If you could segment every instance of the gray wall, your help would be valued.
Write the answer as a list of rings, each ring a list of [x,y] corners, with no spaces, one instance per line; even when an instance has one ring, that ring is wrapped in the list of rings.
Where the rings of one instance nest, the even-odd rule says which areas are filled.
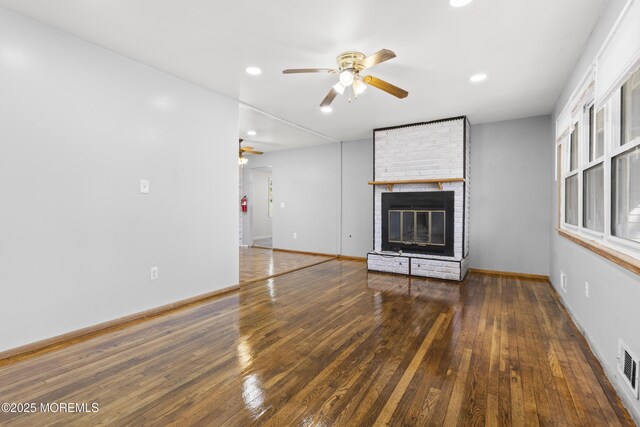
[[[372,139],[344,142],[342,144],[342,224],[341,237],[343,255],[363,257],[373,248],[373,188],[366,183],[373,179],[373,143]]]
[[[236,284],[238,280],[237,167],[238,106],[237,102],[0,8],[0,267],[1,308],[0,313],[0,351]],[[150,179],[151,194],[139,194],[139,180]],[[150,282],[149,268],[159,265],[159,280]]]
[[[244,169],[244,181],[243,194],[249,194],[249,211],[243,218],[243,244],[251,244],[254,236],[259,235],[260,231],[255,229],[254,215],[257,203],[255,189],[256,177],[251,178],[254,173],[268,166],[272,167],[274,202],[272,226],[274,248],[365,257],[372,246],[372,188],[367,183],[372,177],[373,160],[372,139],[266,153],[260,157],[252,156]],[[285,202],[285,208],[280,207],[281,202]],[[297,238],[292,238],[295,231]]]
[[[637,306],[640,299],[640,277],[559,236],[555,230],[557,211],[556,183],[553,170],[549,172],[550,192],[553,196],[550,212],[551,223],[550,270],[552,283],[576,322],[586,337],[609,377],[637,422],[640,424],[640,402],[634,397],[630,396],[617,371],[617,353],[618,339],[622,338],[636,355],[640,355],[640,311]],[[626,2],[622,0],[610,0],[581,56],[558,101],[552,119],[550,132],[555,136],[555,120],[576,86],[587,70]],[[566,295],[560,288],[560,272],[566,273],[568,289]],[[584,290],[586,280],[589,284],[590,298],[586,298]],[[549,144],[554,147],[554,142],[551,138]],[[553,158],[549,158],[549,163],[553,165]]]
[[[249,178],[252,168],[272,166],[274,205],[272,224],[273,248],[333,254],[339,253],[340,183],[340,144],[331,143],[312,147],[267,153],[261,156],[252,156],[244,168],[244,194],[252,194],[251,183]],[[250,244],[254,238],[249,215],[245,215],[243,222],[244,244]],[[250,205],[256,201],[249,200]],[[295,232],[298,238],[292,237]]]
[[[268,187],[269,179],[272,174],[270,168],[258,169],[251,170],[251,183],[252,193],[249,198],[254,202],[249,205],[251,211],[253,239],[272,236],[272,219],[268,214]]]
[[[547,181],[552,167],[549,161],[552,148],[548,142],[550,138],[550,116],[537,117],[476,125],[471,127],[471,213],[470,236],[470,264],[471,268],[549,275],[549,217],[550,199]]]

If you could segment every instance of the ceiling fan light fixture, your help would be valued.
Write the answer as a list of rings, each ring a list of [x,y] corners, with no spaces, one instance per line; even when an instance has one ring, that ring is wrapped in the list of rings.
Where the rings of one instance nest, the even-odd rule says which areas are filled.
[[[354,92],[356,96],[362,94],[366,89],[366,84],[361,80],[356,80],[355,82],[354,80],[353,86]]]
[[[248,163],[248,159],[244,157],[239,157],[239,165],[246,165],[244,164]]]
[[[362,76],[363,71],[368,70],[372,67],[390,60],[396,57],[395,53],[388,49],[382,49],[368,56],[360,52],[354,51],[343,52],[337,56],[336,61],[338,66],[337,69],[319,68],[307,68],[287,69],[283,70],[283,74],[287,74],[328,72],[331,74],[338,74],[338,83],[333,85],[320,104],[320,108],[330,106],[338,95],[344,95],[350,102],[364,92],[367,86],[371,86],[375,89],[380,90],[399,99],[406,98],[409,93],[405,90],[388,82],[370,75]],[[328,113],[331,109],[322,109],[322,111]]]
[[[462,7],[468,5],[473,0],[449,0],[450,6],[455,7]]]
[[[341,84],[345,87],[347,87],[353,84],[355,78],[353,72],[350,70],[345,70],[341,72],[339,79]]]

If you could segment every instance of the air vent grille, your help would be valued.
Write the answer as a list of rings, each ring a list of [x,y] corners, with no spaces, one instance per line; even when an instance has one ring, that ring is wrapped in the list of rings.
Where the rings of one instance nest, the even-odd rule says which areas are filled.
[[[636,382],[636,378],[637,364],[633,359],[626,349],[624,350],[623,373],[624,375],[630,383],[631,387],[635,390],[637,386]]]
[[[638,398],[638,359],[631,352],[628,346],[621,340],[619,340],[619,351],[618,355],[619,363],[619,370],[625,381],[630,388],[636,398]]]

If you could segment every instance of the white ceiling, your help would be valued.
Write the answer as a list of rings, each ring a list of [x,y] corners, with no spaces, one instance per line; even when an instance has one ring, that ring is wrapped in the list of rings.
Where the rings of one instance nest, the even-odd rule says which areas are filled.
[[[263,0],[0,0],[0,4],[112,50],[241,101],[277,117],[339,140],[369,137],[373,128],[461,115],[467,115],[473,124],[550,113],[559,94],[607,0],[475,0],[464,8],[451,8],[446,0],[404,0],[392,3],[387,0],[325,0],[321,1]],[[334,67],[336,54],[348,50],[357,50],[370,54],[382,48],[394,50],[399,57],[371,69],[369,73],[409,90],[409,98],[401,100],[370,87],[356,102],[348,104],[343,96],[335,99],[333,114],[321,114],[318,105],[338,77],[326,74],[282,75],[281,69],[305,67]],[[468,78],[479,71],[489,75],[485,83],[471,84]],[[255,78],[243,72],[247,65],[257,65],[264,71]]]

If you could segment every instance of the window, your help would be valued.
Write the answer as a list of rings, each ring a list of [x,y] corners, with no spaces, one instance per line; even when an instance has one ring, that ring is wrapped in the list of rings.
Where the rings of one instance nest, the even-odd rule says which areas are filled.
[[[568,174],[571,174],[565,178],[565,223],[578,226],[579,212],[579,196],[578,192],[579,180],[577,171],[579,164],[578,152],[579,142],[578,135],[579,137],[579,122],[574,125],[569,141],[568,166],[569,167]]]
[[[602,157],[604,154],[604,141],[605,135],[604,131],[605,115],[605,111],[604,107],[597,112],[595,120],[595,131],[594,129],[595,137],[595,159]]]
[[[583,225],[585,228],[600,232],[604,232],[604,169],[603,162],[584,171],[583,183],[584,187],[584,193],[583,198],[584,202],[583,213]]]
[[[640,68],[627,81],[622,87],[621,92],[621,146],[631,142],[640,136]]]
[[[570,145],[569,161],[570,171],[574,171],[578,166],[578,128],[577,124],[576,124],[571,134]]]
[[[594,136],[595,132],[594,119],[594,105],[591,105],[588,111],[588,128],[587,132],[589,140],[588,149],[589,147],[589,157],[588,161],[590,162],[595,159],[595,140]]]
[[[578,219],[579,215],[578,210],[578,176],[579,175],[575,174],[565,179],[565,223],[577,226],[578,224]]]
[[[612,216],[611,233],[615,236],[640,243],[640,145],[626,151],[612,159]]]
[[[588,152],[588,161],[592,162],[602,157],[604,153],[604,107],[596,114],[594,105],[591,105],[588,112],[588,133],[589,137]]]
[[[592,64],[577,87],[572,88],[572,96],[556,117],[557,160],[556,165],[559,231],[561,235],[608,258],[631,271],[638,272],[640,267],[640,39],[638,31],[638,18],[640,14],[640,1],[628,1],[629,5],[620,16]]]

